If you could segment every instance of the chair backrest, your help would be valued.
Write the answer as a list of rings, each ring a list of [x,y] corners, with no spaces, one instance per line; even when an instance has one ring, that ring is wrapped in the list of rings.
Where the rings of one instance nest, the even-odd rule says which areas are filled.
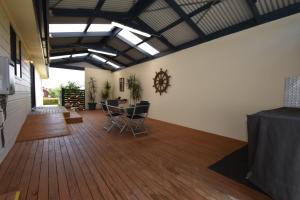
[[[102,108],[103,111],[106,112],[107,112],[107,107],[105,101],[101,101],[100,104]]]
[[[113,112],[111,106],[119,106],[117,105],[119,104],[116,105],[116,103],[112,101],[116,101],[114,100],[107,100],[106,102],[105,100],[105,105],[107,109],[107,113],[110,118],[114,117],[113,116]]]
[[[138,115],[146,117],[148,114],[150,106],[150,104],[146,105],[144,105],[136,104],[134,108],[133,109],[132,114],[129,115],[132,116],[133,119],[135,115]]]
[[[138,104],[143,105],[149,105],[150,104],[149,101],[140,101],[140,103]]]
[[[117,100],[107,100],[106,103],[107,101],[107,105],[114,106],[119,106],[119,101]]]

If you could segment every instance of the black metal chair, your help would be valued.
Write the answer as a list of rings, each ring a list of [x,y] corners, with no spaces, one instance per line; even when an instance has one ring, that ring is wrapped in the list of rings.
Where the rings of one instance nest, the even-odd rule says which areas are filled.
[[[107,110],[107,120],[108,118],[109,127],[104,127],[108,133],[113,127],[116,127],[120,129],[122,129],[122,126],[124,123],[121,117],[122,115],[122,113],[118,112],[119,111],[115,108],[119,106],[118,100],[107,100],[103,106],[104,110]]]
[[[140,105],[150,105],[149,101],[141,101],[137,104]]]
[[[148,131],[145,125],[144,124],[145,119],[147,118],[150,106],[150,105],[149,101],[148,103],[144,105],[142,104],[137,104],[132,108],[127,109],[127,118],[126,122],[122,128],[121,130],[121,134],[126,128],[129,128],[135,137],[138,134],[147,133]]]
[[[109,116],[108,111],[106,104],[106,101],[101,101],[100,104],[102,109],[106,116],[106,121],[103,128],[106,130],[108,130],[108,127],[112,126],[111,125],[111,121]]]

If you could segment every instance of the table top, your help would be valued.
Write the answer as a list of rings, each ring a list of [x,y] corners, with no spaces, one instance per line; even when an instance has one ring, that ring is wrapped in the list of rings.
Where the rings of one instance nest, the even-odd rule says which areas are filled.
[[[117,106],[108,105],[109,107],[117,109],[124,110],[135,107],[133,106],[128,103],[123,103],[125,104],[120,104]]]

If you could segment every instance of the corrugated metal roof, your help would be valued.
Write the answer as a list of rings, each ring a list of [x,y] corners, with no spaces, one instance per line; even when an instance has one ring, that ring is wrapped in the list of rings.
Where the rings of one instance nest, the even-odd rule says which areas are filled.
[[[139,17],[142,20],[152,28],[157,31],[158,31],[170,24],[174,22],[180,18],[175,11],[171,8],[169,6],[164,0],[158,0],[160,1],[156,1],[147,8]]]
[[[61,45],[73,44],[77,42],[78,38],[79,37],[71,37],[69,38],[50,38],[50,42],[52,46]]]
[[[146,42],[155,48],[159,51],[161,52],[167,50],[168,48],[164,43],[160,42],[160,41],[159,39],[154,37],[155,38],[153,38]]]
[[[256,5],[258,9],[260,14],[263,15],[268,13],[279,9],[282,8],[292,5],[296,3],[300,2],[300,0],[257,0]]]
[[[128,55],[133,58],[137,60],[141,60],[141,59],[145,58],[145,55],[134,48],[125,53]]]
[[[82,48],[60,48],[58,49],[52,49],[51,52],[54,53],[60,53],[71,54],[75,52],[73,51],[81,51],[86,49]]]
[[[49,24],[85,24],[88,20],[88,18],[86,17],[61,17],[51,16],[50,14],[49,19]]]
[[[102,11],[106,11],[121,12],[128,12],[137,1],[137,0],[106,0],[103,5],[101,9]]]
[[[115,37],[116,38],[110,39],[107,43],[107,44],[116,49],[119,51],[123,51],[129,48],[130,46],[126,44],[126,43],[119,39]]]
[[[194,11],[208,3],[208,1],[206,0],[175,0],[177,4],[181,7],[184,12],[188,14]]]
[[[81,42],[84,43],[99,43],[102,38],[103,37],[84,37]]]
[[[47,2],[49,2],[49,6],[51,9],[54,5],[55,7],[55,3],[56,4],[61,0],[50,0]]]
[[[212,6],[209,10],[204,11],[193,17],[192,18],[192,19],[197,25],[205,34],[209,34],[226,28],[231,26],[253,18],[253,15],[246,1],[244,0],[226,0]]]
[[[97,17],[97,18],[94,19],[93,23],[96,24],[109,24],[112,22],[110,21],[109,20]]]
[[[94,9],[96,6],[98,1],[96,0],[64,0],[60,2],[56,7],[57,8],[64,8],[75,9],[79,8],[86,9]]]
[[[71,49],[69,48],[63,48],[59,49],[52,49],[51,52],[54,53],[64,53],[68,54],[68,51],[69,53]]]
[[[119,55],[121,56],[119,56],[114,59],[124,65],[128,65],[128,64],[132,63],[132,61],[123,56]]]
[[[169,42],[176,46],[180,45],[187,42],[191,41],[197,38],[198,38],[198,36],[186,22],[183,22],[161,34],[169,41]]]

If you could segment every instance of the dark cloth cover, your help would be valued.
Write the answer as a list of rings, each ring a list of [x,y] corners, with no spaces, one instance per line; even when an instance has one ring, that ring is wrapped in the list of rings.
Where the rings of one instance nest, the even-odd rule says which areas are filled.
[[[251,115],[247,116],[249,152],[249,180],[276,200],[300,200],[300,108],[288,108],[284,107],[276,109],[264,111]]]

